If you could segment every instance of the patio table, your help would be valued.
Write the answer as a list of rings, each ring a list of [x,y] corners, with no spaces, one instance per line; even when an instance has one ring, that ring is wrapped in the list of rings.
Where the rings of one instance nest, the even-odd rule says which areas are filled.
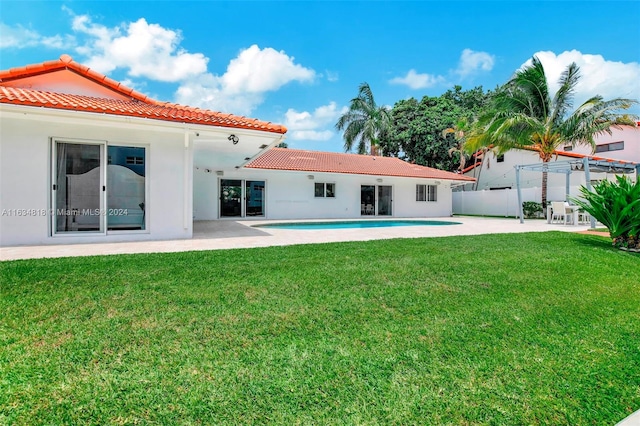
[[[580,207],[576,205],[565,204],[564,206],[566,215],[571,215],[571,225],[576,226],[579,224],[579,217]],[[551,205],[548,205],[546,215],[547,223],[551,223],[552,213],[552,209]],[[565,218],[565,225],[567,221]]]

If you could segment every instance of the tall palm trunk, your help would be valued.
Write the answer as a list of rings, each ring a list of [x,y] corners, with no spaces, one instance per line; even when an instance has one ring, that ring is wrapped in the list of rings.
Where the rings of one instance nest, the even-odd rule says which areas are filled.
[[[484,148],[482,150],[482,160],[481,158],[477,179],[475,183],[475,188],[473,189],[477,192],[479,184],[481,175],[484,165],[485,159],[488,153],[488,149]],[[474,176],[475,174],[475,170],[478,167],[474,168]],[[477,163],[477,156],[476,158],[476,165]]]
[[[548,179],[548,172],[543,170],[542,175],[542,194],[541,192],[542,203],[543,209],[545,209],[547,205],[547,199]]]

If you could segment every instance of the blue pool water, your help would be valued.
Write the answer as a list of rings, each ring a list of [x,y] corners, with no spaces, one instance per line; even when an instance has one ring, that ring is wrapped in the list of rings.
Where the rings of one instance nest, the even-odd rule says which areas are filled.
[[[255,225],[257,227],[281,229],[308,230],[323,230],[342,229],[365,228],[399,227],[410,226],[432,226],[455,225],[461,224],[458,222],[422,220],[361,220],[357,221],[314,222],[282,223],[273,224]]]

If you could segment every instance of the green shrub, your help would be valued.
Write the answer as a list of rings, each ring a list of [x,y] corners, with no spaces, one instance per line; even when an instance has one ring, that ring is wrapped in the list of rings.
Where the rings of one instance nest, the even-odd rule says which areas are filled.
[[[523,203],[523,212],[526,218],[531,218],[536,217],[537,213],[541,213],[543,211],[542,204],[540,203],[535,202],[531,201],[526,201],[524,202]]]
[[[592,192],[583,186],[580,190],[583,199],[571,198],[575,203],[608,228],[613,244],[620,247],[640,248],[639,240],[640,234],[640,180],[635,183],[625,176],[617,176],[617,181],[603,181],[594,187]]]

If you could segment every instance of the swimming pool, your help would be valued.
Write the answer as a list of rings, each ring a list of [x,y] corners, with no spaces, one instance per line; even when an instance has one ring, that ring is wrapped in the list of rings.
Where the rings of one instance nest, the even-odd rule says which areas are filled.
[[[461,222],[422,220],[356,220],[354,221],[313,222],[278,223],[257,225],[253,227],[264,228],[286,229],[299,230],[322,230],[345,229],[370,228],[396,227],[417,226],[432,226],[459,225]]]

